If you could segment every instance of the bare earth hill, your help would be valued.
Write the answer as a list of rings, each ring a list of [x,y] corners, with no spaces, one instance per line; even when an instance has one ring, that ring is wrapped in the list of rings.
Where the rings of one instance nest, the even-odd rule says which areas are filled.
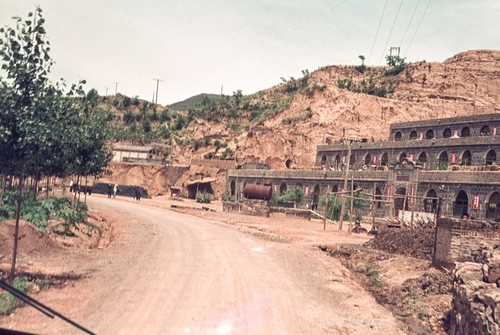
[[[488,50],[462,52],[440,63],[419,62],[409,64],[406,70],[392,78],[395,88],[394,92],[381,97],[338,89],[337,83],[339,79],[350,78],[354,81],[365,79],[370,75],[382,78],[384,67],[368,68],[363,74],[355,70],[353,66],[333,66],[325,67],[311,73],[309,83],[321,89],[296,94],[288,108],[258,125],[242,132],[232,132],[221,124],[205,121],[196,121],[191,129],[193,136],[200,138],[211,136],[224,138],[236,153],[238,163],[251,162],[267,163],[273,169],[285,168],[284,162],[289,158],[297,167],[305,167],[313,165],[316,145],[339,140],[345,127],[347,136],[361,136],[375,141],[387,139],[390,124],[396,122],[500,112],[500,51]],[[193,153],[191,148],[178,148],[172,154],[173,162],[188,163],[191,157],[203,157],[203,151]],[[265,99],[266,94],[280,88],[283,84],[255,94]]]

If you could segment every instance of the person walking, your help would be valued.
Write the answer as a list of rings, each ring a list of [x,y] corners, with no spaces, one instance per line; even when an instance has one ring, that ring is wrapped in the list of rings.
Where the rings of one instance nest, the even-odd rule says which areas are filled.
[[[116,184],[114,184],[113,191],[113,198],[115,198],[118,191],[118,185]]]
[[[138,202],[139,200],[140,202],[141,192],[139,188],[136,188],[135,191],[135,198]]]
[[[111,184],[108,184],[108,186],[107,193],[109,199],[110,197],[111,199],[112,195],[113,188]]]

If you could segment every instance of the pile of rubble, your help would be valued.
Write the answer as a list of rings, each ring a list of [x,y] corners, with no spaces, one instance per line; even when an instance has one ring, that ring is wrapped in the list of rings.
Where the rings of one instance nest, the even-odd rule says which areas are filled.
[[[500,334],[500,244],[494,248],[488,249],[484,248],[475,253],[475,258],[481,263],[468,262],[460,263],[456,263],[453,275],[454,285],[454,295],[452,303],[452,310],[450,315],[449,334],[453,335],[464,334],[485,334],[487,335]]]
[[[434,229],[386,229],[388,230],[379,231],[375,238],[364,244],[372,248],[388,252],[423,259],[431,260],[432,256],[435,231]]]

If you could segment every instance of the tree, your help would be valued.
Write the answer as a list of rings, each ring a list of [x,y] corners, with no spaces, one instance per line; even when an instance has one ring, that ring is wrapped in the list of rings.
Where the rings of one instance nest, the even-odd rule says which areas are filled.
[[[0,77],[0,151],[2,155],[0,162],[0,174],[15,176],[19,179],[12,265],[8,280],[13,281],[15,271],[18,239],[19,235],[19,221],[23,202],[25,177],[30,176],[38,180],[41,176],[65,176],[69,174],[89,175],[101,173],[111,158],[106,148],[104,123],[100,121],[95,112],[98,94],[94,89],[86,95],[82,89],[83,81],[76,85],[72,85],[68,93],[64,93],[65,83],[53,84],[47,79],[53,61],[49,55],[50,45],[46,38],[42,11],[38,6],[34,13],[29,13],[27,21],[15,16],[16,27],[0,27],[0,59],[7,81]]]

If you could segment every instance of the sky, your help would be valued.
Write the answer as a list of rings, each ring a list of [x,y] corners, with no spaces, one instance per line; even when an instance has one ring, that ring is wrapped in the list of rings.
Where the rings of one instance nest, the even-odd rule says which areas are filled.
[[[363,54],[366,65],[384,65],[390,47],[399,47],[400,55],[410,62],[425,60],[441,62],[460,52],[475,49],[500,49],[500,0],[232,0],[0,0],[0,26],[14,26],[13,16],[24,18],[39,5],[42,9],[48,38],[51,44],[51,56],[55,62],[50,74],[53,81],[63,78],[70,84],[86,79],[85,90],[95,89],[102,95],[112,95],[116,92],[151,101],[155,98],[158,83],[158,103],[168,105],[202,93],[210,93],[231,95],[238,90],[247,95],[280,83],[282,78],[301,77],[303,70],[313,71],[328,65],[359,65]]]

